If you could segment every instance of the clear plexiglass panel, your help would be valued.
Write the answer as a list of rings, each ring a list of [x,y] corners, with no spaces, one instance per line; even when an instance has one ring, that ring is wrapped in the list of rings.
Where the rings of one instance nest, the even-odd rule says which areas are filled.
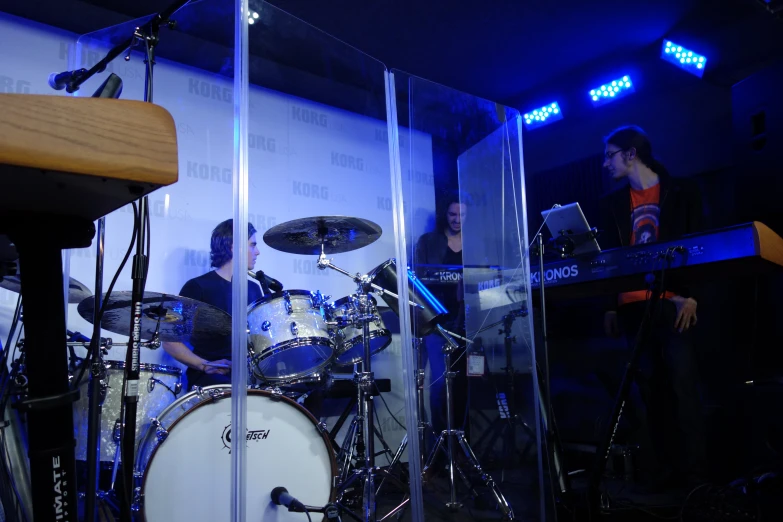
[[[421,285],[422,296],[428,292],[443,305],[443,316],[436,320],[414,314],[414,335],[420,338],[419,366],[424,372],[424,397],[421,402],[426,435],[423,440],[425,517],[437,518],[449,507],[475,519],[511,517],[522,520],[544,520],[543,467],[539,445],[539,398],[532,323],[520,117],[518,111],[394,70],[394,79],[408,264]],[[423,148],[432,160],[421,162]]]
[[[104,381],[107,385],[101,413],[98,488],[102,493],[98,508],[114,510],[123,505],[124,491],[130,495],[139,520],[230,520],[232,515],[232,413],[231,376],[246,367],[245,357],[232,357],[232,339],[239,330],[232,327],[232,298],[242,283],[257,289],[257,283],[233,280],[233,239],[235,232],[247,239],[249,233],[232,222],[239,179],[235,159],[235,100],[234,91],[235,16],[234,3],[226,0],[204,0],[186,5],[172,16],[176,26],[159,28],[150,92],[146,90],[147,48],[145,39],[131,39],[136,35],[150,34],[152,16],[81,36],[71,50],[74,68],[90,69],[118,44],[133,41],[132,50],[124,50],[107,67],[82,85],[76,96],[93,96],[109,78],[122,80],[121,99],[144,101],[151,93],[151,101],[167,109],[176,124],[179,158],[179,182],[149,194],[149,261],[142,312],[139,390],[135,433],[125,432],[136,440],[135,461],[127,463],[117,455],[117,422],[122,416],[122,386],[130,321],[133,256],[123,265],[133,234],[136,209],[130,205],[108,215],[100,225],[104,233],[102,276],[96,282],[96,258],[101,239],[100,232],[90,248],[71,251],[70,276],[85,285],[92,294],[107,292],[116,273],[118,277],[106,304],[100,336],[112,342],[103,342]],[[89,372],[81,375],[86,348],[75,346],[74,376],[82,395],[74,408],[79,489],[85,491],[88,485],[87,449]],[[70,305],[67,328],[92,338],[95,297]],[[124,478],[129,466],[134,474],[131,485]]]
[[[249,335],[253,352],[251,368],[259,390],[278,388],[294,401],[280,415],[277,440],[271,437],[258,445],[259,452],[282,442],[277,455],[248,471],[248,491],[259,488],[269,494],[270,486],[283,487],[306,505],[320,507],[335,501],[343,520],[351,518],[349,512],[361,519],[398,515],[413,520],[419,497],[410,506],[409,455],[417,451],[415,412],[406,412],[406,398],[415,392],[406,379],[405,354],[412,349],[400,332],[399,308],[387,292],[397,296],[396,243],[386,106],[385,67],[375,59],[267,3],[251,3],[248,32],[249,51],[249,220],[259,232],[257,269],[269,277],[263,296],[248,310]],[[251,432],[269,425],[263,405],[248,401],[248,428]],[[325,429],[299,432],[289,420],[304,417],[322,423]],[[263,518],[288,516],[284,507],[265,506]],[[357,396],[361,390],[374,397],[365,401]],[[425,149],[421,161],[432,161]],[[247,451],[256,451],[251,441]],[[366,343],[363,328],[368,327]]]

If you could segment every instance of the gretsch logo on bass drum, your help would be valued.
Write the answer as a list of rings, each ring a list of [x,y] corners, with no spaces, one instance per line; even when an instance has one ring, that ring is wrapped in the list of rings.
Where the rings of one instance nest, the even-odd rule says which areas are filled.
[[[271,430],[267,429],[268,430],[247,430],[246,442],[254,441],[267,440]],[[221,436],[221,440],[224,447],[230,451],[231,445],[231,424],[228,424],[224,429]]]

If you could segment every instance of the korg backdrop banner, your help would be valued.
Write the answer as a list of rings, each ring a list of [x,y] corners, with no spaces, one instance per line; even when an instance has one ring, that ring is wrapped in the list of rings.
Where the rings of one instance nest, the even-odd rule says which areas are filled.
[[[471,397],[498,397],[505,357],[502,335],[476,332],[526,303],[529,287],[518,113],[397,71],[385,81],[385,65],[267,3],[250,3],[246,36],[235,28],[235,4],[227,0],[202,0],[177,11],[175,30],[161,29],[154,70],[152,100],[173,114],[178,132],[180,182],[149,196],[150,252],[146,289],[149,342],[159,317],[161,339],[188,341],[200,319],[228,325],[234,351],[233,374],[247,373],[252,387],[243,398],[231,393],[231,382],[191,390],[187,368],[154,342],[142,347],[133,493],[137,516],[147,520],[303,520],[304,513],[291,513],[271,500],[272,489],[282,487],[309,507],[340,499],[364,519],[401,512],[403,519],[423,520],[421,479],[411,477],[412,491],[395,479],[408,470],[425,468],[438,436],[431,421],[444,403],[443,346],[449,342],[432,327],[420,343],[399,323],[417,325],[421,318],[389,296],[400,291],[391,268],[416,299],[419,268],[414,245],[437,223],[434,151],[454,150],[440,168],[458,171],[458,189],[470,197],[463,236],[465,301],[464,327],[449,339],[464,347],[462,336],[482,346],[486,367],[482,377],[468,378]],[[11,38],[21,51],[4,55],[2,84],[32,94],[68,95],[46,86],[50,72],[92,67],[114,46],[147,22],[146,18],[78,37],[6,16],[0,19],[0,42]],[[252,223],[258,250],[247,244],[248,270],[233,268],[233,275],[260,271],[282,283],[287,294],[264,294],[256,279],[232,277],[232,294],[249,297],[248,307],[232,314],[248,324],[249,356],[245,342],[225,313],[180,297],[187,282],[213,270],[210,240],[217,225],[231,217],[233,238],[245,238]],[[122,486],[115,431],[120,414],[128,312],[124,303],[132,287],[130,261],[117,277],[100,337],[109,339],[102,356],[108,383],[100,428],[98,488],[103,494]],[[512,428],[519,455],[523,444],[534,447],[505,468],[496,464],[502,444],[468,433],[471,447],[491,482],[469,468],[464,469],[484,495],[507,498],[511,488],[540,489],[541,467],[536,434]],[[105,217],[101,294],[106,292],[125,255],[133,232],[134,207],[127,207]],[[346,217],[365,246],[336,237],[319,262],[318,252],[268,244],[292,235],[295,221],[311,236],[318,234],[317,218]],[[530,426],[538,425],[529,316],[514,320],[513,367],[527,377],[516,406]],[[75,96],[90,96],[112,72],[123,81],[122,99],[144,100],[144,46],[140,43],[82,86]],[[66,273],[95,293],[98,234],[92,247],[67,254]],[[87,476],[88,386],[82,378],[80,401],[75,404],[76,458],[82,461],[80,484]],[[390,476],[374,471],[373,512],[368,513],[362,445],[365,430],[374,431],[375,466],[390,470]],[[354,368],[374,398],[371,425],[349,408],[355,395]],[[361,328],[351,321],[363,305],[369,315],[372,378],[362,373]],[[68,305],[68,330],[92,337],[89,302]],[[235,453],[236,401],[244,402],[247,436],[243,455]],[[12,293],[0,289],[0,333],[5,338],[16,301]],[[544,519],[543,506],[512,504],[515,519]],[[514,297],[505,302],[483,291],[513,285]],[[453,356],[462,376],[471,347]],[[504,484],[501,478],[510,467],[522,478]],[[440,458],[430,466],[443,480],[445,462]],[[321,220],[337,234],[346,221]],[[239,64],[244,56],[248,67],[244,86]],[[412,384],[421,370],[421,400]],[[87,357],[87,347],[76,345],[74,357]],[[418,366],[423,345],[431,362]],[[366,233],[368,223],[381,229],[380,235]],[[420,462],[411,467],[408,454],[420,455]],[[479,404],[468,415],[487,415]],[[428,433],[420,448],[420,426]],[[413,271],[399,269],[404,258]],[[473,257],[481,249],[490,257]],[[244,491],[243,502],[232,491]]]

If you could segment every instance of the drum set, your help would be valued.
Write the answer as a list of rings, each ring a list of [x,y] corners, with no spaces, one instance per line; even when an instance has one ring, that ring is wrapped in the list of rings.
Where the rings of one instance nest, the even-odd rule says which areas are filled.
[[[270,491],[282,484],[296,485],[296,496],[314,505],[309,510],[345,514],[357,520],[374,520],[378,474],[405,492],[407,485],[394,474],[375,466],[373,395],[376,389],[371,359],[390,345],[393,336],[384,323],[375,293],[396,313],[400,313],[396,261],[390,258],[366,274],[352,274],[332,263],[327,255],[347,252],[369,245],[380,237],[382,228],[368,220],[341,216],[303,218],[278,225],[264,233],[264,243],[275,249],[293,254],[317,256],[317,268],[342,273],[356,284],[355,292],[333,301],[319,291],[285,290],[268,294],[248,306],[248,369],[252,376],[247,399],[247,494],[247,513],[260,514],[263,521],[303,520],[300,515],[270,501]],[[133,470],[133,507],[137,517],[148,522],[224,520],[229,509],[231,461],[231,385],[198,386],[184,393],[180,368],[142,363],[137,410]],[[88,386],[98,387],[100,421],[98,455],[102,468],[111,470],[109,486],[102,485],[97,496],[115,509],[119,487],[115,485],[121,463],[123,362],[105,360],[110,348],[122,345],[102,337],[97,357],[91,362],[74,356],[73,346],[87,347],[91,340],[71,334],[68,345],[71,350],[72,387],[80,389],[80,399],[73,404],[77,461],[88,461]],[[231,316],[214,306],[185,297],[153,292],[144,292],[141,329],[144,347],[156,349],[166,342],[186,342],[195,335],[231,336]],[[358,410],[342,445],[337,452],[326,428],[288,391],[298,385],[325,386],[334,367],[353,365]],[[408,270],[408,285],[416,339],[436,332],[447,337],[447,356],[460,337],[444,330],[440,324],[448,312]],[[130,335],[131,292],[114,292],[103,297],[102,329],[119,334]],[[83,284],[71,279],[70,302],[78,302],[79,315],[93,323],[96,301]],[[345,507],[344,493],[359,484],[362,495],[362,513],[359,517]],[[492,481],[481,470],[477,460],[473,464],[492,491],[505,518],[513,519],[512,510]],[[24,342],[19,340],[20,356],[12,366],[18,394],[24,395]],[[401,504],[386,516],[399,512],[410,499],[406,494]],[[449,441],[452,482],[455,467]],[[444,436],[458,435],[450,426]]]

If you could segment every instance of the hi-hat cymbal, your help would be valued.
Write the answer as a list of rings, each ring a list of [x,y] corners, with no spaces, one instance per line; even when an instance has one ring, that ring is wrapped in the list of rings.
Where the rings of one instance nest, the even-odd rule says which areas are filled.
[[[92,291],[82,283],[77,280],[70,278],[69,282],[68,303],[73,304],[80,303],[84,300],[92,296]],[[17,293],[21,293],[21,280],[19,275],[13,276],[5,276],[0,283],[0,287],[4,288],[10,291]]]
[[[145,292],[142,303],[141,339],[150,340],[158,328],[160,340],[168,342],[186,342],[194,335],[207,335],[211,337],[223,337],[231,335],[231,316],[224,311],[211,305],[192,299],[175,295],[152,292]],[[130,336],[131,308],[132,293],[128,291],[112,293],[106,306],[101,323],[102,328],[121,335]],[[83,318],[92,323],[94,317],[95,299],[91,297],[79,303],[78,312]]]
[[[289,253],[308,255],[320,255],[322,243],[326,254],[342,253],[352,251],[368,245],[379,239],[382,233],[381,227],[375,223],[366,219],[344,216],[319,216],[293,220],[279,224],[267,230],[263,237],[264,242],[273,249]]]

